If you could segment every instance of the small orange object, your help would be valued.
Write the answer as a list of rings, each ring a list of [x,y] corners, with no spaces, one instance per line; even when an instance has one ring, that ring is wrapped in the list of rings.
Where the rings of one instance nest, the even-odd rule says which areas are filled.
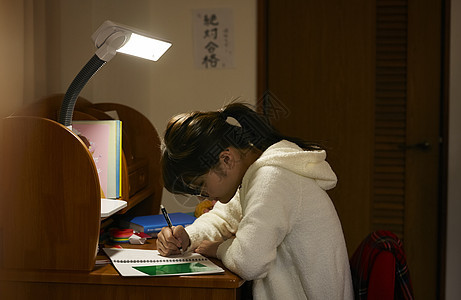
[[[198,218],[199,217],[203,214],[208,212],[213,209],[214,206],[216,202],[216,200],[210,201],[212,200],[203,200],[197,205],[195,211],[194,216]]]

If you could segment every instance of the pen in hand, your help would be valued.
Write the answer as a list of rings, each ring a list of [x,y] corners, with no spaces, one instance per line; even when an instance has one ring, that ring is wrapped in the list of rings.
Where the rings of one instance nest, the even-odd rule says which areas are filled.
[[[160,205],[161,210],[164,217],[166,221],[169,228],[170,228],[172,232],[173,234],[172,224],[168,214],[164,206],[162,205]],[[183,254],[183,250],[181,246],[180,245],[179,249],[181,253],[182,254]]]

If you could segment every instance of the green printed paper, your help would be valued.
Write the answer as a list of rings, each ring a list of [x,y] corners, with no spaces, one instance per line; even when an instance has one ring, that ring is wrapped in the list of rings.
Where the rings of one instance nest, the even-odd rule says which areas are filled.
[[[187,274],[201,272],[206,272],[216,270],[212,268],[197,262],[193,263],[186,263],[163,265],[141,266],[133,266],[133,268],[146,274],[151,276],[160,275],[170,275]]]

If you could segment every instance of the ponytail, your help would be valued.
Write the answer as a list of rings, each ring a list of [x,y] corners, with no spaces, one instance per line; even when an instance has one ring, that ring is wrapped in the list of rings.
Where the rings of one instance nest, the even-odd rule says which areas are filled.
[[[247,105],[242,103],[231,103],[223,109],[221,111],[224,116],[232,117],[239,123],[242,128],[242,135],[248,138],[248,144],[253,146],[263,151],[273,144],[283,140],[287,140],[296,144],[300,147],[306,150],[320,150],[324,147],[314,143],[309,143],[297,138],[283,135],[270,125],[270,124],[265,117],[258,113]]]
[[[241,103],[231,103],[222,110],[222,115],[235,119],[240,127],[241,137],[242,143],[240,143],[240,147],[234,144],[237,148],[254,147],[263,151],[269,147],[269,146],[278,141],[278,137],[271,126],[256,112],[246,105]]]

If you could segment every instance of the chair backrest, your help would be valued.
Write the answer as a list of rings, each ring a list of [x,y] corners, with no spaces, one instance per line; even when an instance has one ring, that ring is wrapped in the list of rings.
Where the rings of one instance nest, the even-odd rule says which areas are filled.
[[[355,299],[413,299],[413,294],[409,272],[406,262],[406,258],[401,240],[392,232],[383,230],[379,230],[373,232],[366,237],[356,250],[351,258],[350,263],[355,295]]]

